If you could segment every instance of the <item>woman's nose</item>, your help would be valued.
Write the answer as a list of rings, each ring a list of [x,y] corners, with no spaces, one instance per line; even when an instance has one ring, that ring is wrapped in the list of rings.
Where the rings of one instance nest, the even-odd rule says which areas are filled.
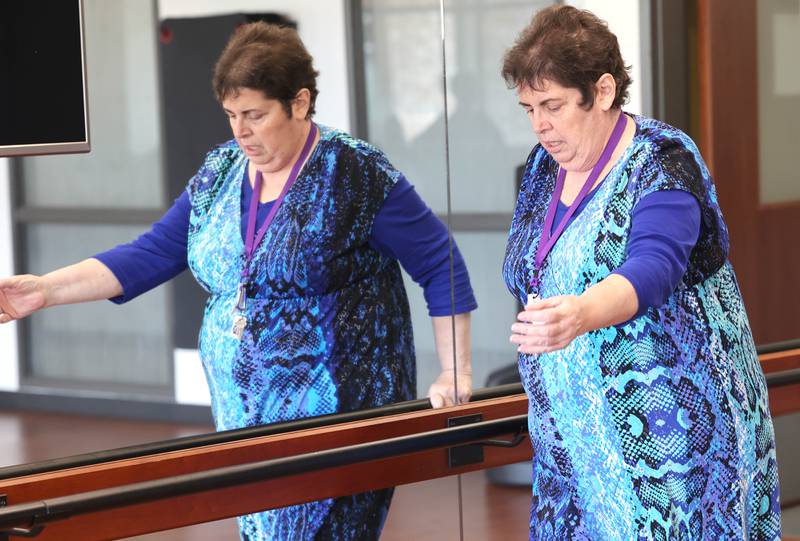
[[[246,124],[245,119],[241,118],[237,118],[235,119],[231,119],[231,125],[233,132],[234,137],[239,138],[248,134],[248,128]]]
[[[531,121],[533,131],[538,135],[543,133],[547,131],[551,126],[549,122],[540,114],[534,112]]]

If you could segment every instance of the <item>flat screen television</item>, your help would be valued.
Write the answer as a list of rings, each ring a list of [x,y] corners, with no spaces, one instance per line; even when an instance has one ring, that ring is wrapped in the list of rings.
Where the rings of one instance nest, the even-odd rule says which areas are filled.
[[[84,34],[83,0],[51,0],[21,1],[13,0],[1,3],[0,12],[0,156],[15,156],[83,152],[90,151]]]

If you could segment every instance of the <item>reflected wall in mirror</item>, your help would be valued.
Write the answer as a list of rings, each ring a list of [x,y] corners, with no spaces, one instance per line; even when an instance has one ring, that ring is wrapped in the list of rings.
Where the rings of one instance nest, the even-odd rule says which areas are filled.
[[[800,50],[800,7],[792,2],[769,1],[757,3],[758,87],[760,199],[762,203],[788,203],[800,200],[800,175],[794,165],[794,159],[800,151],[800,141],[792,128],[800,125],[800,68],[793,53]]]
[[[786,232],[800,231],[800,175],[795,165],[800,146],[795,127],[800,119],[800,67],[795,59],[800,25],[800,6],[793,2],[770,0],[752,5],[753,20],[741,24],[750,45],[745,66],[752,82],[745,87],[754,102],[742,119],[736,119],[736,126],[754,135],[747,142],[746,165],[732,169],[732,184],[739,184],[728,196],[729,211],[741,224],[740,230],[732,232],[734,264],[738,270],[741,265],[740,280],[757,341],[763,343],[795,339],[800,336],[800,290],[797,286],[800,255],[797,250],[788,248],[783,239]],[[718,133],[715,144],[724,149],[734,148],[732,134]],[[732,84],[733,75],[726,73],[715,79],[723,85]]]
[[[112,3],[84,1],[87,55],[87,74],[90,85],[91,130],[95,137],[91,154],[76,156],[52,156],[17,159],[15,164],[18,272],[42,274],[136,237],[158,216],[165,203],[161,168],[162,148],[156,50],[155,3],[126,0]],[[162,288],[120,311],[107,303],[82,304],[38,312],[22,322],[22,385],[41,388],[89,389],[101,393],[125,392],[163,399],[171,395],[171,358],[168,290]]]
[[[364,94],[363,123],[368,141],[384,150],[392,163],[402,172],[428,207],[443,220],[447,220],[447,166],[446,162],[442,57],[441,12],[439,0],[365,0],[359,3],[363,38],[363,74]],[[451,314],[449,252],[446,230],[435,234],[430,230],[417,233],[437,243],[441,250],[436,251],[419,243],[411,248],[426,261],[428,270],[418,265],[405,268],[404,278],[410,299],[417,364],[417,396],[424,397],[432,383],[437,382],[443,367],[450,368],[453,363],[448,360],[447,348],[437,349],[438,338],[428,314],[437,316],[434,328],[449,335],[451,324],[442,317]],[[454,293],[455,314],[469,312],[474,305],[461,258],[455,258],[453,276],[465,278],[457,282]],[[445,271],[446,281],[441,283],[431,272],[435,267]],[[464,322],[461,316],[455,323],[456,334],[463,334]],[[466,346],[459,349],[459,365],[469,352]],[[427,284],[424,290],[413,283],[415,279]],[[416,220],[423,224],[421,213]],[[441,286],[449,290],[444,296]]]
[[[755,32],[755,60],[757,77],[753,84],[757,97],[757,123],[753,128],[757,131],[758,175],[747,176],[746,182],[758,182],[757,193],[748,203],[758,203],[758,234],[754,238],[759,254],[755,255],[752,249],[740,250],[747,258],[758,261],[751,284],[742,284],[743,290],[747,285],[760,304],[759,313],[749,315],[762,342],[796,339],[800,334],[797,309],[800,298],[797,287],[799,258],[796,250],[781,242],[770,242],[800,229],[800,175],[795,164],[800,151],[800,142],[795,129],[800,123],[800,67],[796,60],[800,36],[800,3],[775,0],[754,2],[755,19],[744,14],[739,23]],[[781,498],[783,507],[784,538],[800,535],[800,442],[797,436],[800,413],[774,419],[780,471]],[[748,147],[755,151],[754,144]]]
[[[387,1],[379,0],[365,0],[361,3],[361,20],[363,27],[364,122],[367,140],[386,151],[390,159],[406,176],[426,203],[439,215],[443,215],[447,209],[445,177],[444,127],[433,125],[443,113],[441,43],[438,0]],[[424,297],[408,274],[404,273],[411,308],[418,372],[417,394],[421,397],[436,376],[437,357],[431,325],[425,316],[427,311]]]

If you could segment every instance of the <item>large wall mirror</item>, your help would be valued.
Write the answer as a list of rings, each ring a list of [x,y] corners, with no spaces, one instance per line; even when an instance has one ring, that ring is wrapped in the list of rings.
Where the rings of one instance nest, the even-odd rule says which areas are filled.
[[[211,89],[212,66],[231,33],[242,23],[258,19],[295,24],[319,71],[316,123],[346,131],[380,148],[442,222],[447,222],[447,199],[441,13],[439,0],[412,0],[347,2],[281,1],[198,2],[175,0],[128,0],[112,3],[84,0],[92,133],[97,140],[91,153],[83,156],[47,156],[16,159],[13,164],[16,271],[41,274],[134,239],[171,206],[212,147],[231,138],[227,120]],[[206,407],[210,397],[197,351],[197,335],[207,297],[187,271],[169,283],[119,307],[103,302],[53,308],[39,313],[19,325],[21,395],[66,396],[77,401],[110,399],[106,411],[145,404]],[[417,374],[410,398],[423,398],[441,370],[427,301],[420,286],[404,272],[403,277],[409,300]],[[457,529],[456,478],[437,484],[437,497],[448,500],[451,512],[440,521],[445,529]],[[99,450],[88,439],[69,444],[61,453],[74,454]],[[40,449],[19,462],[55,458],[53,450]],[[108,446],[142,443],[132,431]],[[175,430],[174,437],[190,434],[193,426],[185,423]],[[449,298],[449,271],[438,294]],[[209,424],[196,425],[197,433],[209,430]],[[157,433],[166,440],[170,431]]]
[[[110,5],[89,0],[85,2],[92,116],[98,144],[90,155],[23,158],[14,163],[19,271],[39,274],[137,237],[179,196],[211,147],[232,138],[226,117],[214,98],[210,81],[214,62],[237,25],[253,20],[284,21],[296,25],[320,72],[316,122],[358,135],[383,150],[393,165],[401,171],[436,215],[446,221],[447,207],[443,114],[441,39],[438,2],[332,2],[323,6],[310,3],[243,1],[223,6],[214,2],[127,0]],[[60,389],[86,396],[117,392],[144,399],[189,404],[208,403],[202,371],[196,355],[197,336],[206,297],[187,272],[164,287],[157,288],[119,309],[106,302],[60,307],[36,314],[21,328],[23,387]],[[417,359],[417,387],[410,398],[423,397],[440,370],[431,323],[421,287],[405,274]]]

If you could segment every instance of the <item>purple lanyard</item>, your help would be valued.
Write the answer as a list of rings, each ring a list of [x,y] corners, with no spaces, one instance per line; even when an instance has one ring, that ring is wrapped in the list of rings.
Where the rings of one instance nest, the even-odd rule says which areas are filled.
[[[608,141],[601,155],[579,193],[572,203],[554,231],[552,229],[557,207],[563,190],[566,173],[564,169],[560,168],[551,202],[545,218],[544,227],[536,251],[532,278],[530,282],[532,296],[539,297],[541,283],[540,274],[544,261],[563,232],[572,217],[595,183],[600,174],[610,159],[624,131],[626,124],[625,114],[621,112]]]
[[[249,207],[249,213],[245,239],[245,258],[242,271],[237,301],[237,309],[243,311],[245,307],[245,286],[250,264],[256,248],[259,244],[299,173],[300,169],[308,157],[317,132],[317,126],[312,122],[307,138],[300,154],[293,166],[287,180],[256,235],[255,228],[262,183],[262,173],[257,169]]]

